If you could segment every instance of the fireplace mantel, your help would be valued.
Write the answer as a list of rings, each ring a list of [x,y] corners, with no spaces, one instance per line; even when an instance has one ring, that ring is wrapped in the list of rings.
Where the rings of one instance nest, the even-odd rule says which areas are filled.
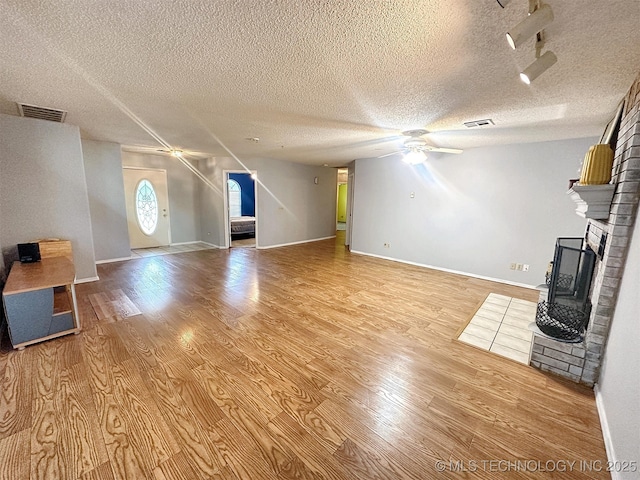
[[[616,186],[614,184],[596,185],[584,185],[574,184],[567,193],[577,205],[576,213],[583,218],[596,219],[607,219],[609,216],[610,208]]]

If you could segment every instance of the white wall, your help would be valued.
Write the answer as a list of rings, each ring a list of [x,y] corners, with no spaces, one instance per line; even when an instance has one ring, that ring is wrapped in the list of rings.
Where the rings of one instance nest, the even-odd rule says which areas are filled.
[[[73,249],[77,280],[96,278],[96,272],[89,205],[80,138],[79,129],[71,125],[6,115],[0,115],[0,208],[2,212],[2,223],[0,227],[0,243],[6,252],[16,260],[15,245],[24,242],[53,237],[71,240]]]
[[[124,258],[130,256],[130,247],[126,215],[120,145],[115,143],[94,141],[82,139],[82,147],[91,218],[95,256],[96,261]]]
[[[167,173],[167,183],[169,198],[169,205],[171,236],[172,243],[200,241],[200,217],[198,191],[198,185],[199,179],[184,165],[178,159],[165,155],[154,155],[122,151],[122,167],[141,167],[155,169],[165,169]],[[198,162],[192,162],[195,166]]]
[[[638,339],[640,335],[640,210],[638,210],[628,256],[625,265],[618,298],[613,318],[597,386],[599,409],[605,425],[603,432],[610,440],[608,448],[614,450],[608,452],[612,461],[636,461],[637,471],[619,475],[612,478],[640,479],[640,375],[637,370],[640,365],[640,349]]]
[[[248,169],[257,171],[257,224],[259,248],[317,239],[335,235],[336,225],[335,221],[337,177],[337,169],[322,167],[318,167],[277,160],[250,159],[243,162]],[[200,185],[202,220],[202,239],[215,245],[224,246],[223,179],[223,170],[243,170],[242,166],[235,159],[218,157],[199,161],[200,170],[215,185],[215,189],[210,188],[203,183]],[[319,178],[318,185],[314,184],[314,176]]]
[[[576,178],[580,161],[596,138],[470,149],[459,155],[431,154],[426,163],[418,166],[409,166],[396,157],[356,160],[356,168],[352,251],[375,255],[528,285],[542,284],[548,262],[552,259],[556,236],[583,236],[586,222],[575,214],[575,205],[566,194],[569,178]],[[509,270],[512,262],[531,265],[528,272]]]

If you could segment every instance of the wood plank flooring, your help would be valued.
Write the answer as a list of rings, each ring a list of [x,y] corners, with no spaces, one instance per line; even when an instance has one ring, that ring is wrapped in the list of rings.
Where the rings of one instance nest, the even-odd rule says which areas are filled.
[[[536,302],[535,291],[352,254],[345,250],[342,231],[338,239],[268,250],[243,249],[199,251],[138,259],[98,266],[100,281],[77,286],[84,331],[13,352],[5,335],[0,353],[0,479],[275,479],[608,478],[606,472],[578,468],[579,463],[607,460],[592,391],[457,341],[455,336],[490,292]],[[124,293],[143,314],[128,317],[112,316],[98,319],[90,301],[115,294]],[[572,471],[552,472],[550,461],[578,462]]]

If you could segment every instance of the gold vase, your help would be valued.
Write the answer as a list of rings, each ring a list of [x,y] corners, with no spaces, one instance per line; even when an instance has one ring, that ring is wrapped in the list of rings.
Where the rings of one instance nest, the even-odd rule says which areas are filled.
[[[596,144],[591,147],[585,156],[579,183],[582,185],[600,185],[609,183],[611,179],[614,153],[609,144]]]

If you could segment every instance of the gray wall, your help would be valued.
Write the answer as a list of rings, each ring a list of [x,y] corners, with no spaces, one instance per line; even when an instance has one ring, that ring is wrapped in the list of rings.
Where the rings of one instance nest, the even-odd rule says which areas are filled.
[[[244,161],[246,168],[257,171],[258,187],[256,204],[257,212],[258,247],[266,247],[316,239],[335,235],[336,225],[336,204],[337,170],[332,168],[311,166],[276,160],[251,159]],[[202,221],[202,240],[220,246],[225,245],[223,206],[223,170],[243,170],[242,166],[235,159],[218,157],[200,161],[200,170],[214,185],[216,189],[210,188],[202,182],[200,186]],[[318,177],[318,185],[314,184],[314,177]]]
[[[54,237],[71,240],[73,249],[77,280],[96,278],[96,273],[90,215],[79,130],[76,126],[0,114],[0,206],[2,213],[2,224],[0,230],[0,242],[8,256],[15,258],[15,244],[39,239]]]
[[[352,250],[375,255],[528,285],[537,285],[543,282],[546,268],[553,255],[555,239],[560,236],[583,236],[586,222],[575,214],[575,205],[566,194],[569,179],[576,177],[580,162],[590,145],[597,142],[597,138],[470,149],[459,155],[432,154],[425,164],[412,167],[395,157],[356,160],[356,169]],[[528,272],[509,270],[512,262],[531,265]]]
[[[95,255],[96,261],[107,260],[130,257],[130,248],[125,206],[123,178],[120,145],[114,143],[93,141],[82,139],[82,147],[86,180],[88,191]]]
[[[177,159],[166,155],[154,155],[122,151],[122,167],[139,167],[157,169],[165,169],[167,173],[167,185],[169,197],[169,206],[171,233],[171,242],[176,243],[200,241],[200,214],[199,210],[198,185],[200,181],[190,170]],[[197,162],[191,162],[196,166]]]
[[[637,370],[640,363],[640,350],[638,346],[638,340],[640,333],[640,255],[640,210],[638,210],[627,259],[609,335],[598,384],[600,414],[604,412],[614,452],[608,452],[615,456],[609,460],[640,462],[640,375]],[[640,479],[640,472],[622,474],[617,478]]]
[[[4,286],[5,280],[6,279],[5,274],[5,268],[4,257],[1,253],[0,255],[0,288],[1,290]],[[3,318],[4,313],[3,309],[0,309],[0,318]],[[1,213],[1,207],[0,210],[0,226],[3,225]],[[2,252],[2,247],[0,243],[0,252]]]

